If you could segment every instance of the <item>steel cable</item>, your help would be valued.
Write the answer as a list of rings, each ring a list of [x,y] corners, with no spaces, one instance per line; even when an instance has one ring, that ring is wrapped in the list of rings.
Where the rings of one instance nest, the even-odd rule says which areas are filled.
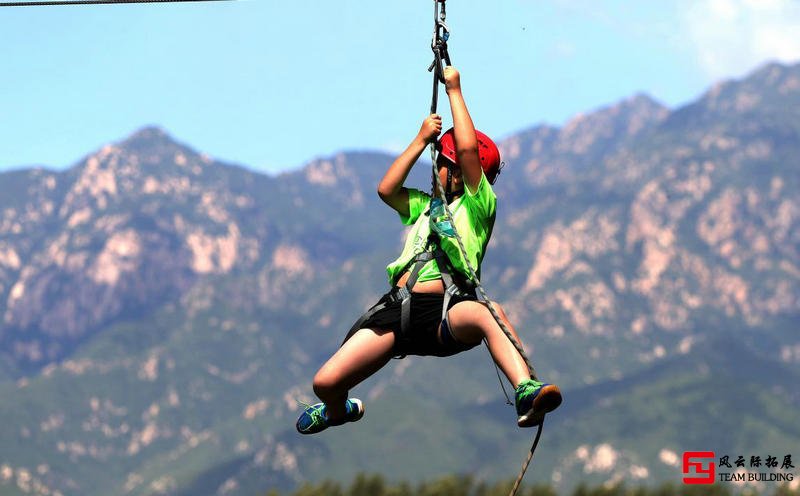
[[[6,2],[0,2],[0,7],[20,7],[43,6],[90,5],[125,4],[165,3],[183,3],[187,2],[191,3],[204,2],[228,2],[237,0],[76,0],[72,1],[68,0],[55,0],[51,1],[45,0],[40,1],[28,1]]]

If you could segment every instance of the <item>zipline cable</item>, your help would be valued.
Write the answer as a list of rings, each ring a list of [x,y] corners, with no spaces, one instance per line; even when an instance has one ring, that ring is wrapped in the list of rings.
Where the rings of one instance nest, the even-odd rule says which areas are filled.
[[[532,378],[538,381],[535,370],[522,346],[508,329],[484,289],[467,255],[461,236],[457,232],[446,194],[437,170],[437,156],[435,143],[431,142],[430,147],[433,176],[448,219],[452,227],[454,235],[465,263],[468,269],[470,279],[475,285],[487,307],[503,332],[513,345],[523,359]],[[431,108],[431,114],[436,113],[438,98],[438,86],[440,82],[444,83],[443,62],[451,66],[447,45],[449,37],[449,30],[445,22],[446,18],[445,0],[434,0],[434,32],[431,46],[434,53],[434,60],[428,70],[433,72],[433,90]],[[544,418],[538,427],[534,441],[509,496],[515,495],[531,461],[541,436]],[[438,7],[441,3],[441,13]]]
[[[192,3],[203,2],[228,2],[237,0],[76,0],[72,1],[68,0],[57,0],[51,1],[43,0],[41,1],[27,1],[5,2],[0,2],[0,7],[21,7],[44,6],[90,5],[125,4],[165,3],[183,3],[188,2]]]

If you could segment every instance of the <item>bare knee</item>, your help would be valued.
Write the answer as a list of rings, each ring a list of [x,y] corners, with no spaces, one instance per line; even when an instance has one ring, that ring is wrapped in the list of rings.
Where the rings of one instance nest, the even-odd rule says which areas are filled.
[[[492,306],[496,311],[502,320],[508,321],[508,318],[501,304],[495,301],[492,301],[490,302]],[[486,304],[487,308],[488,310],[488,304],[487,306]]]
[[[347,391],[342,391],[341,381],[339,379],[336,374],[324,367],[318,371],[313,380],[313,389],[315,393],[320,399],[333,398],[344,395],[346,395]]]
[[[490,328],[494,321],[491,315],[483,304],[473,301],[465,301],[457,304],[449,311],[448,318],[451,333],[460,342],[468,344],[479,342],[491,332]]]

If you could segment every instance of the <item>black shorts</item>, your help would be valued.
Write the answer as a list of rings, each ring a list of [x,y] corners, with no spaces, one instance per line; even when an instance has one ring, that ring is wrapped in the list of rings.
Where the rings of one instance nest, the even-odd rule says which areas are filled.
[[[434,356],[450,356],[472,348],[478,344],[466,344],[456,341],[446,326],[443,329],[441,343],[437,336],[439,327],[442,321],[443,294],[411,293],[410,317],[405,336],[401,330],[401,301],[395,297],[396,288],[383,296],[368,312],[378,306],[386,304],[385,308],[378,310],[365,321],[356,323],[345,340],[360,328],[390,329],[395,335],[394,356],[399,357],[407,355]],[[454,295],[450,300],[448,309],[460,301],[478,300],[474,293],[466,295]]]

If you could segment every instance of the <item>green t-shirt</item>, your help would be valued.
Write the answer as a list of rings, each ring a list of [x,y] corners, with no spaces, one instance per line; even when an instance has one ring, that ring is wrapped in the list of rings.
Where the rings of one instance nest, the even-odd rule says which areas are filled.
[[[469,260],[479,276],[481,263],[494,225],[496,210],[496,197],[486,177],[482,175],[477,190],[473,193],[466,186],[464,194],[450,205],[454,226],[461,237]],[[409,264],[414,257],[425,250],[431,229],[429,215],[431,196],[417,189],[409,189],[409,216],[400,216],[404,225],[413,225],[407,236],[403,250],[399,258],[387,266],[387,273],[389,282],[392,286],[408,268]],[[440,236],[442,249],[447,255],[453,267],[469,279],[469,272],[459,248],[457,240],[453,237]],[[424,265],[419,274],[418,282],[440,279],[441,275],[435,260],[431,260]]]

